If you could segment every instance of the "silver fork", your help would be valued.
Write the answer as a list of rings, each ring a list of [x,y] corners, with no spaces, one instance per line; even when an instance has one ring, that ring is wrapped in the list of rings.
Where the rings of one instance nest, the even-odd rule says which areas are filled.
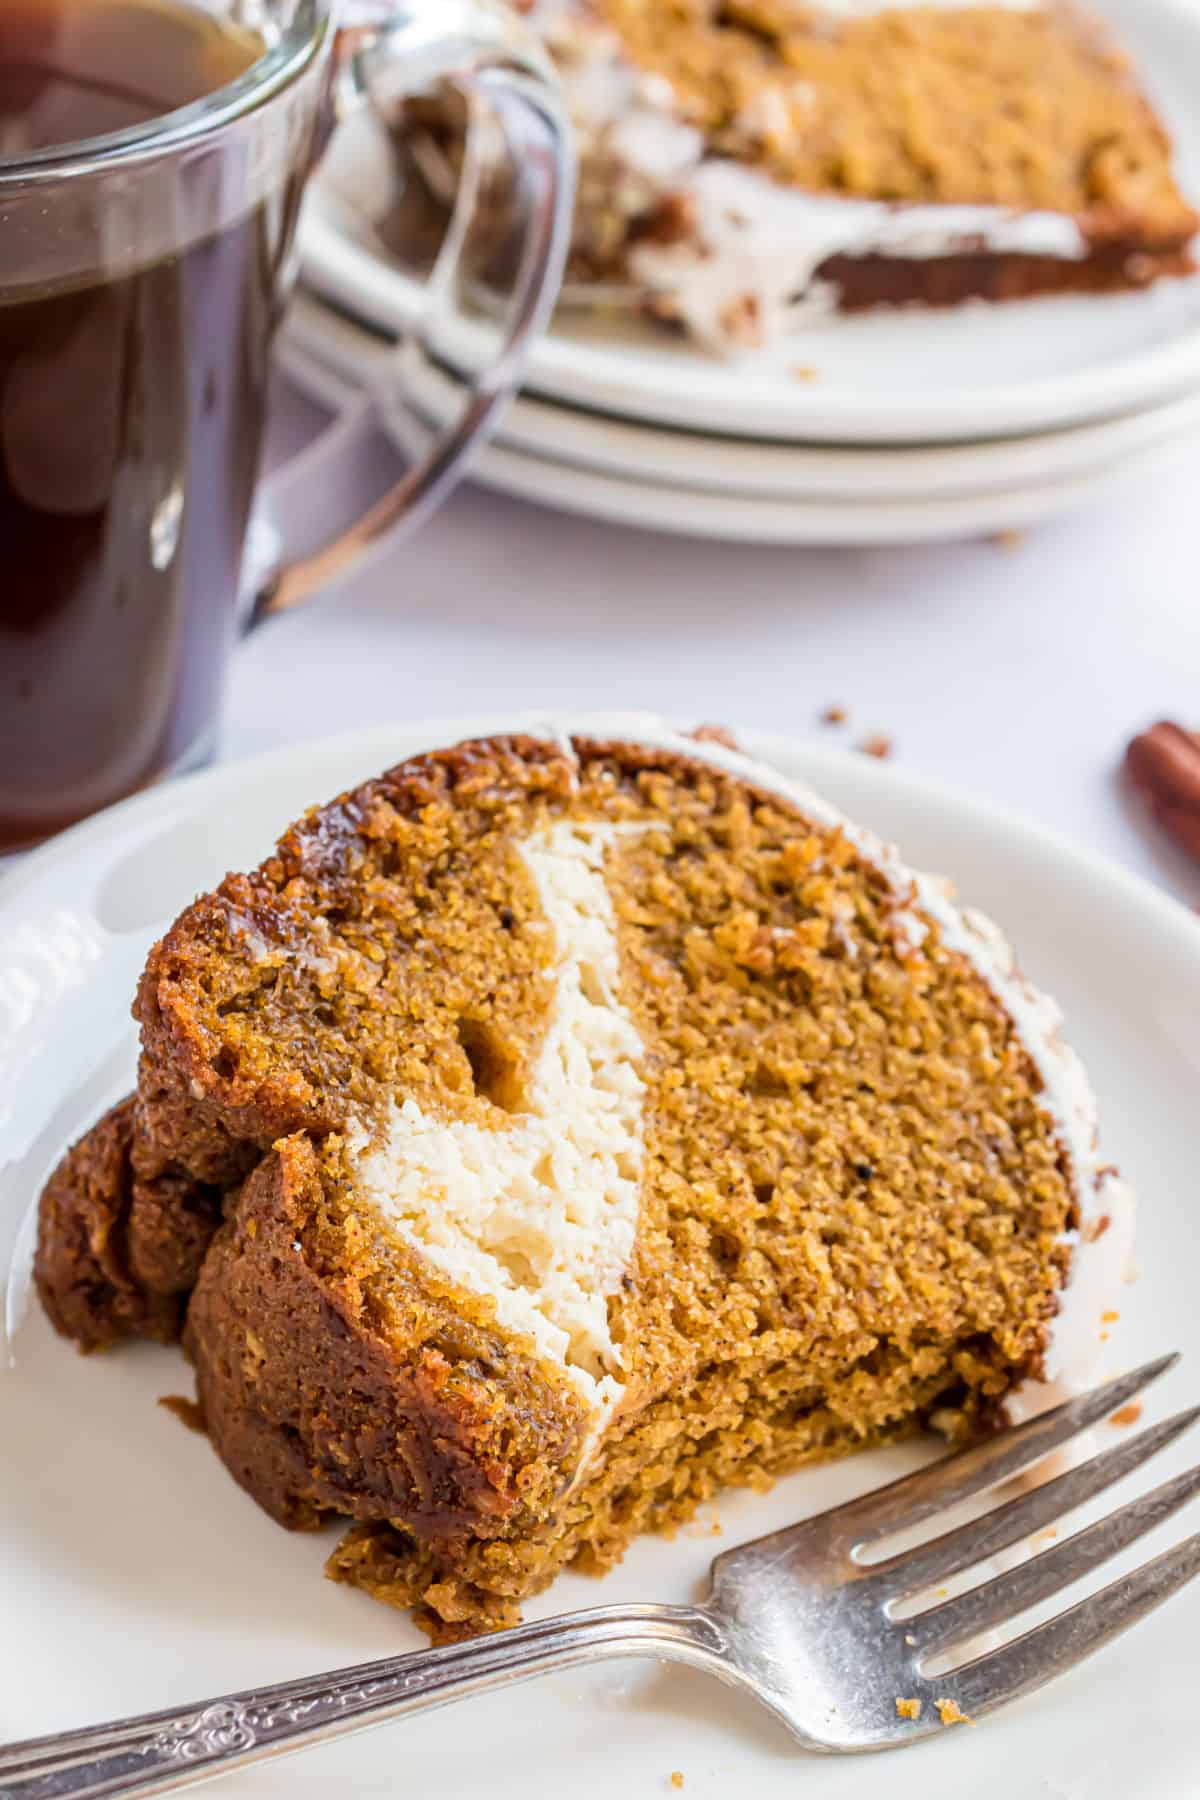
[[[462,1643],[0,1748],[0,1798],[34,1800],[165,1793],[256,1761],[549,1672],[605,1658],[644,1657],[682,1661],[752,1693],[810,1750],[847,1752],[885,1749],[919,1741],[961,1713],[974,1718],[1039,1688],[1121,1634],[1200,1572],[1200,1533],[1000,1647],[971,1655],[970,1641],[1061,1592],[1169,1517],[1200,1489],[1198,1466],[1051,1547],[955,1596],[927,1603],[928,1590],[1028,1539],[1137,1469],[1200,1418],[1200,1407],[1181,1412],[976,1518],[901,1553],[870,1561],[862,1553],[885,1538],[908,1531],[1024,1472],[1124,1405],[1179,1359],[1171,1355],[857,1500],[718,1556],[702,1606],[617,1605],[576,1612]],[[920,1609],[898,1618],[895,1607],[919,1597]],[[951,1665],[944,1675],[928,1671],[938,1657]]]

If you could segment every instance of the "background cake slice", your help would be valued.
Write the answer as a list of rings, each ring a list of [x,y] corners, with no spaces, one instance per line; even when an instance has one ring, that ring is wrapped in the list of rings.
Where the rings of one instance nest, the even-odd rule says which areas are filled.
[[[144,1040],[137,1107],[119,1118],[180,1208],[182,1268],[200,1265],[184,1328],[211,1439],[237,1479],[281,1522],[307,1527],[334,1513],[356,1522],[330,1572],[421,1614],[440,1636],[503,1623],[565,1563],[604,1568],[638,1531],[677,1522],[713,1491],[934,1424],[961,1437],[1087,1376],[1129,1247],[1131,1201],[1096,1147],[1094,1102],[1050,1004],[1026,986],[999,936],[817,800],[729,750],[627,719],[470,743],[413,760],[300,821],[263,865],[191,906],[151,955],[136,1003]],[[134,1151],[104,1160],[84,1140],[46,1190],[37,1275],[59,1328],[94,1342],[62,1300],[81,1280],[98,1198],[124,1230]],[[96,1289],[107,1332],[159,1329],[111,1278]],[[197,1259],[196,1194],[222,1193],[224,1220]],[[157,1213],[153,1272],[169,1262]]]
[[[946,0],[884,6],[850,0],[536,0],[526,9],[561,71],[581,157],[571,275],[580,293],[640,292],[653,313],[721,350],[753,346],[783,335],[813,312],[1144,287],[1163,275],[1187,273],[1197,217],[1172,174],[1170,138],[1128,58],[1099,20],[1068,0]],[[399,142],[444,201],[453,191],[454,136],[424,109],[400,127]],[[410,179],[401,254],[420,180]]]

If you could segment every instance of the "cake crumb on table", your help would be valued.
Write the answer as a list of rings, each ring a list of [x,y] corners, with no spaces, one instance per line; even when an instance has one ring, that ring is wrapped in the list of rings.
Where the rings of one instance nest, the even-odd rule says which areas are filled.
[[[820,723],[831,726],[839,726],[847,723],[849,715],[847,710],[843,705],[832,704],[825,707],[819,716]]]
[[[698,1512],[690,1522],[683,1527],[683,1535],[693,1539],[708,1539],[723,1536],[723,1528],[716,1511],[710,1513]]]
[[[159,1397],[157,1404],[172,1414],[189,1429],[201,1435],[207,1435],[207,1430],[203,1410],[196,1401],[181,1395],[165,1395]]]
[[[923,1704],[919,1698],[912,1698],[896,1697],[895,1702],[896,1711],[899,1717],[914,1721],[919,1720],[922,1712]]]
[[[799,382],[810,382],[817,379],[818,372],[816,368],[810,365],[799,364],[792,366],[791,371],[792,378]]]
[[[948,1726],[960,1723],[973,1724],[973,1720],[961,1710],[956,1701],[950,1697],[935,1701],[935,1706],[943,1726]]]
[[[1142,1416],[1143,1407],[1141,1401],[1132,1401],[1119,1409],[1111,1415],[1108,1421],[1110,1425],[1121,1427],[1133,1426]]]
[[[1020,547],[1024,541],[1025,533],[1015,528],[1004,528],[989,534],[988,542],[997,547],[1011,552]]]
[[[676,1770],[671,1772],[669,1780],[671,1788],[675,1790],[682,1790],[685,1784],[685,1779],[682,1772]]]
[[[733,751],[740,751],[740,746],[734,733],[728,726],[715,722],[704,722],[699,725],[689,734],[694,741],[701,743],[713,743]]]
[[[875,733],[868,736],[857,746],[860,752],[879,760],[885,760],[891,757],[894,748],[893,739],[881,733]]]
[[[762,304],[757,293],[748,291],[729,300],[719,315],[719,323],[723,333],[730,343],[748,348],[761,348],[766,342],[764,329]]]

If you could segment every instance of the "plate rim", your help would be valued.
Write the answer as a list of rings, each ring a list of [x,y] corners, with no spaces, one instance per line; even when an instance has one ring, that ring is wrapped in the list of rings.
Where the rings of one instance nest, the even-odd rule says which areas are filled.
[[[621,447],[646,460],[635,476],[700,491],[793,502],[903,501],[1000,493],[1017,481],[1066,479],[1085,472],[1098,472],[1175,438],[1200,420],[1200,388],[1153,407],[1109,419],[1016,437],[941,445],[866,447],[752,439],[625,418],[527,392],[517,394],[502,413],[491,443],[565,465],[608,475],[633,466]],[[302,384],[314,365],[371,393],[378,379],[387,379],[398,342],[309,292],[294,297],[276,354],[285,372]],[[651,476],[650,464],[677,455],[687,462]],[[587,437],[604,435],[608,447],[588,448]],[[738,463],[752,464],[762,473],[738,474]]]
[[[751,544],[824,548],[894,547],[979,538],[1009,530],[1023,530],[1099,497],[1112,485],[1150,465],[1173,448],[1170,440],[1147,446],[1116,464],[1057,480],[1030,480],[1022,486],[945,498],[840,501],[722,493],[664,482],[626,481],[613,472],[576,466],[499,444],[484,446],[472,465],[470,478],[499,493],[557,511],[648,531]]]
[[[702,486],[644,474],[631,480],[612,467],[601,467],[504,442],[502,433],[473,449],[468,475],[480,485],[512,498],[570,515],[631,528],[715,541],[815,548],[897,546],[972,539],[1007,530],[1024,529],[1090,501],[1129,474],[1139,472],[1174,451],[1185,427],[1158,434],[1125,452],[1067,473],[961,492],[871,497],[803,496]],[[346,390],[353,378],[309,350],[289,355],[285,348],[279,356],[286,373],[322,405],[336,411],[353,402]]]
[[[558,338],[552,330],[531,348],[521,390],[545,399],[639,421],[688,429],[701,407],[707,427],[728,436],[855,447],[949,445],[1005,439],[1116,419],[1166,404],[1200,386],[1200,326],[1170,342],[1130,356],[1107,371],[1103,389],[1096,389],[1094,372],[1042,378],[1016,388],[1000,385],[970,389],[971,419],[955,406],[915,408],[909,391],[893,415],[882,417],[852,398],[823,412],[814,404],[801,419],[783,398],[786,386],[764,383],[751,404],[739,390],[723,390],[715,379],[712,360],[698,356],[686,372],[693,389],[688,417],[678,407],[666,410],[647,375],[655,362],[650,349],[631,351],[623,374],[611,350]],[[299,226],[299,245],[305,285],[367,327],[403,334],[420,316],[424,293],[420,283],[391,270],[364,246],[348,241],[306,202]],[[372,293],[385,295],[384,304],[372,314],[365,301]],[[1102,302],[1105,295],[1075,297]],[[978,423],[986,407],[988,425]]]

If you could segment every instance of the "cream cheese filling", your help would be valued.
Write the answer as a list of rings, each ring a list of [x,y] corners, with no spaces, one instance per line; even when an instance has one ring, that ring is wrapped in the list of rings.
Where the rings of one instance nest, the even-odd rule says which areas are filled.
[[[644,1155],[644,1045],[621,996],[617,925],[603,870],[607,853],[619,836],[646,828],[561,819],[541,827],[516,847],[534,881],[552,943],[550,1019],[518,1112],[499,1115],[494,1129],[468,1120],[430,1117],[411,1098],[392,1106],[382,1137],[360,1138],[356,1151],[357,1177],[373,1206],[402,1237],[464,1290],[493,1299],[498,1324],[531,1339],[539,1354],[567,1374],[592,1414],[593,1432],[611,1412],[622,1392],[621,1351],[611,1332],[607,1307],[630,1263],[636,1236]]]

